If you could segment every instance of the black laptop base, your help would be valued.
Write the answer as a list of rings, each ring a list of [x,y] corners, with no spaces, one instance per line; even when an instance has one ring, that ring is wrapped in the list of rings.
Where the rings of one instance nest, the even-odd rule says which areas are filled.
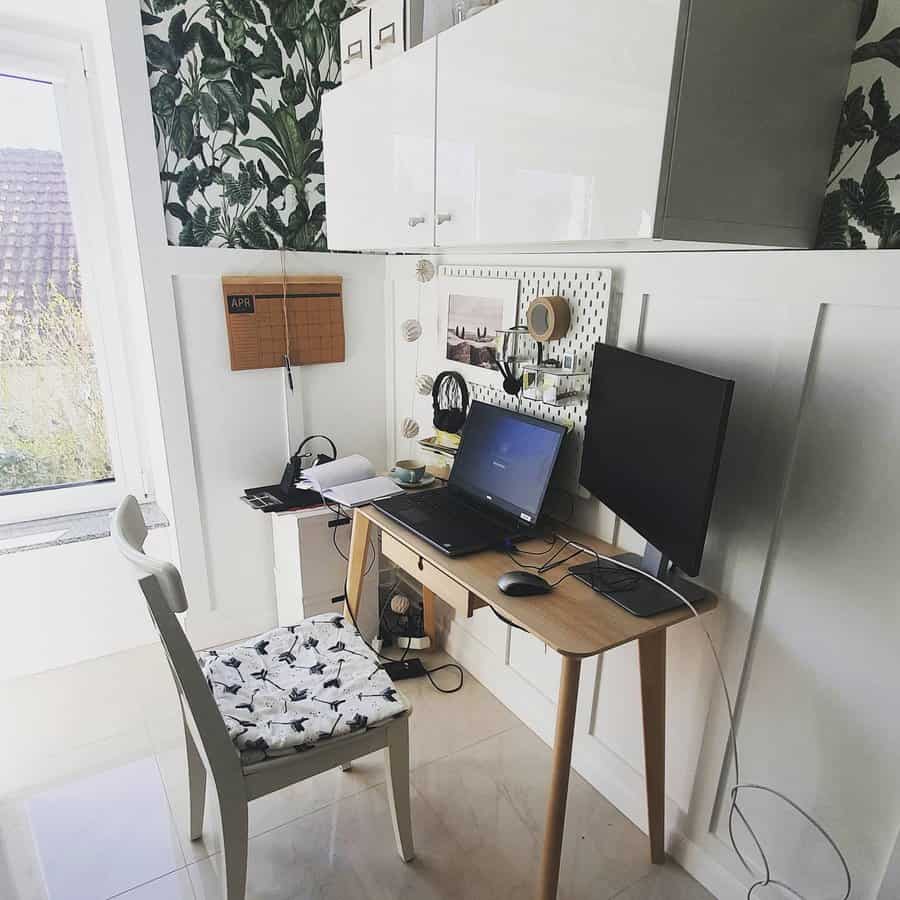
[[[518,541],[527,538],[531,532],[514,524],[498,521],[454,496],[448,487],[412,495],[402,495],[377,501],[372,504],[391,519],[408,528],[432,546],[451,557],[466,555],[499,546],[508,541]]]

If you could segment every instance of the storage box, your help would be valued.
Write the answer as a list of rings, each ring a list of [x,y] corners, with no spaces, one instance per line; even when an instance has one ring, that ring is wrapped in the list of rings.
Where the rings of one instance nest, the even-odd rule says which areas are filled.
[[[390,61],[409,49],[421,43],[423,38],[424,0],[373,0],[365,5],[371,10],[371,52],[372,66],[377,67]]]
[[[371,38],[371,27],[372,11],[368,8],[361,8],[357,12],[343,20],[340,25],[341,60],[342,66],[341,71],[342,79],[345,83],[370,71],[372,67]]]
[[[586,373],[546,367],[526,366],[522,374],[523,384],[523,398],[555,406],[563,406],[583,399],[586,380]]]

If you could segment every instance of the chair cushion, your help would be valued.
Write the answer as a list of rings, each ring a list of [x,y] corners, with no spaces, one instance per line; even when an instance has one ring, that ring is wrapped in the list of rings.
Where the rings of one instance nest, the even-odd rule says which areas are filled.
[[[319,615],[294,626],[278,628],[236,645],[203,653],[197,658],[244,765],[309,749],[319,743],[373,728],[407,713],[410,707],[351,623],[338,615]]]

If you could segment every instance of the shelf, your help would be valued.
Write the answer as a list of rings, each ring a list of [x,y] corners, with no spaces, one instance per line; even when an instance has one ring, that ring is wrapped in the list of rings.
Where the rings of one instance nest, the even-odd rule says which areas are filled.
[[[569,370],[558,367],[530,363],[521,365],[522,370],[556,375],[560,377],[577,378],[584,378],[588,376],[587,371],[577,370]]]
[[[578,392],[558,399],[555,403],[539,398],[529,397],[522,393],[521,398],[524,401],[528,401],[556,408],[560,408],[575,405],[587,399],[585,392]]]

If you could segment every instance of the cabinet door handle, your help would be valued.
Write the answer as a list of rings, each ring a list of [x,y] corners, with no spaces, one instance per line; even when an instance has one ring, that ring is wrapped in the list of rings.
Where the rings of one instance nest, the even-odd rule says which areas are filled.
[[[378,32],[378,42],[374,46],[374,50],[381,50],[384,44],[396,44],[396,37],[395,24],[391,23],[380,28]]]
[[[414,216],[409,218],[408,223],[410,228],[414,228],[421,224],[425,224],[427,218],[423,217]]]
[[[438,225],[441,225],[452,221],[452,214],[448,213],[438,213],[436,217],[436,221]]]
[[[355,60],[361,60],[364,58],[363,45],[362,40],[358,40],[349,44],[347,48],[348,57],[342,61],[346,66]]]

